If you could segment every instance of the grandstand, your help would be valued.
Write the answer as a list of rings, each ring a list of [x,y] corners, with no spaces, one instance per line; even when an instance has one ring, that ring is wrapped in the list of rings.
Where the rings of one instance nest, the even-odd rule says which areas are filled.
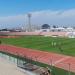
[[[55,37],[53,36],[60,37],[67,37],[71,35],[68,35],[68,32],[0,32],[0,35],[3,36],[18,36],[31,35],[37,35],[44,36],[48,36]],[[71,31],[70,33],[72,33]]]

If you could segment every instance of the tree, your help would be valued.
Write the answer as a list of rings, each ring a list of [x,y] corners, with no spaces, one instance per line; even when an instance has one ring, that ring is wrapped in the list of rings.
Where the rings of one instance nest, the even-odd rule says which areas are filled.
[[[57,28],[57,26],[55,25],[53,25],[53,28]]]
[[[50,29],[50,26],[47,24],[43,24],[42,27],[42,29]]]

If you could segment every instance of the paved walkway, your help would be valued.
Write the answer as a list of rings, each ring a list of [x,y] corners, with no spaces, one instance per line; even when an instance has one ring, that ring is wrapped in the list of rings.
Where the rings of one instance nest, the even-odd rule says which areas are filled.
[[[3,58],[0,57],[0,75],[35,75],[30,72],[23,70],[19,68],[14,64],[8,61]]]

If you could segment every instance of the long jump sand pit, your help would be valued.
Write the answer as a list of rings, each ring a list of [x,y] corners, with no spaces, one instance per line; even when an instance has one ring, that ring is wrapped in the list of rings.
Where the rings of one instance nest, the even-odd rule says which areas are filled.
[[[35,75],[27,71],[25,71],[19,68],[14,64],[8,61],[3,58],[0,57],[0,75]]]

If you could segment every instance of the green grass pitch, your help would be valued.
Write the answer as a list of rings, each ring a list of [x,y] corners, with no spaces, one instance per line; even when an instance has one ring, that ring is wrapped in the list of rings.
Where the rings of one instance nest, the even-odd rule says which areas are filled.
[[[0,38],[0,40],[1,40],[3,44],[9,44],[22,47],[35,49],[39,50],[52,52],[59,53],[67,55],[75,56],[75,39],[73,38],[57,38],[59,37],[55,38],[50,37],[36,36],[23,36],[19,38]]]

